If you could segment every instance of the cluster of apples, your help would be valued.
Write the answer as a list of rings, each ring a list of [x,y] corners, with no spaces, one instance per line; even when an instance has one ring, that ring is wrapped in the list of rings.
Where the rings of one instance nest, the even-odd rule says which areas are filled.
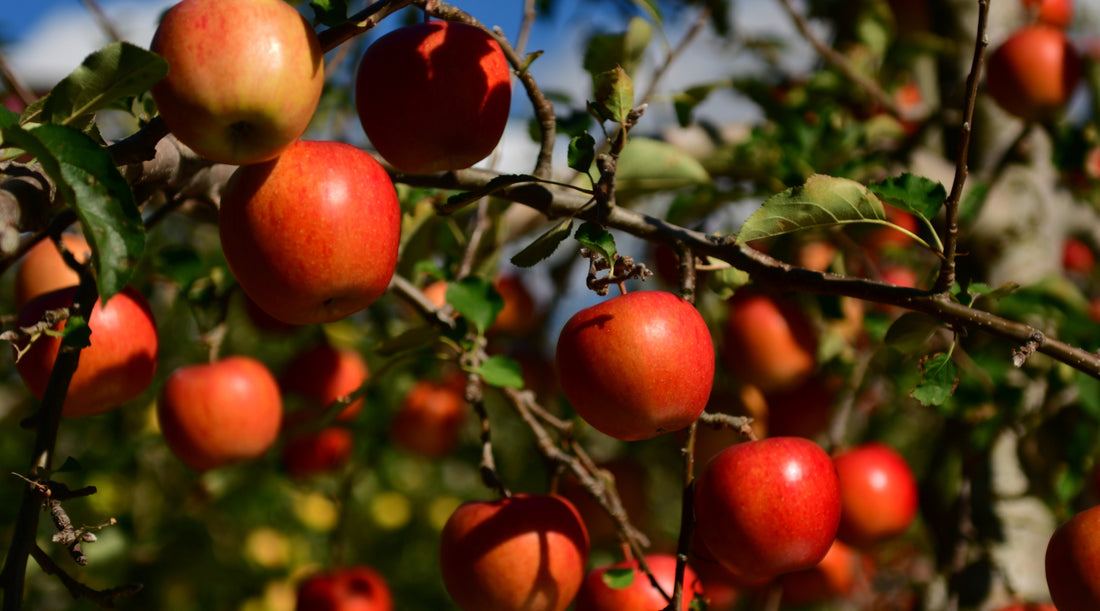
[[[986,81],[988,92],[995,102],[1008,113],[1027,121],[1041,121],[1053,119],[1064,109],[1082,76],[1084,65],[1079,53],[1064,32],[1073,18],[1073,0],[1020,0],[1029,15],[1030,22],[1012,33],[989,57]]]

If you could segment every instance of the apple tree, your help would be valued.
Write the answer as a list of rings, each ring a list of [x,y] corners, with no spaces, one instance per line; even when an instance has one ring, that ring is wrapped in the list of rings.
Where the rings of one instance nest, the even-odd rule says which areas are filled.
[[[0,261],[4,351],[0,367],[0,518],[2,610],[95,608],[292,610],[927,609],[1100,608],[1097,451],[1100,444],[1100,216],[1097,43],[1085,29],[1098,16],[1068,0],[740,0],[530,0],[494,3],[432,0],[337,1],[183,0],[164,13],[151,41],[112,41],[44,92],[0,60]],[[569,39],[537,49],[538,33],[563,22]]]

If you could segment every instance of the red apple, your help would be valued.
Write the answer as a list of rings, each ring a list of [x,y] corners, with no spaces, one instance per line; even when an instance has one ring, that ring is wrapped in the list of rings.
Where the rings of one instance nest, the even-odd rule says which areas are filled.
[[[696,479],[695,496],[696,525],[699,538],[713,557],[733,572],[748,579],[765,578],[813,567],[825,556],[835,537],[840,520],[841,506],[836,470],[830,457],[817,444],[804,438],[773,437],[762,440],[746,442],[728,448],[709,461]]]
[[[714,378],[714,349],[707,325],[692,304],[674,294],[660,291],[642,291],[614,297],[582,310],[569,319],[560,333],[556,351],[556,365],[563,392],[578,414],[596,429],[610,436],[629,441],[647,439],[686,427],[696,420],[707,404]]]
[[[76,271],[69,267],[65,262],[53,241],[49,239],[44,239],[31,248],[22,258],[16,271],[15,286],[15,301],[18,309],[38,295],[79,284],[79,277]],[[79,234],[63,233],[61,239],[66,249],[73,254],[77,261],[83,263],[91,257],[91,250],[85,238]]]
[[[81,351],[78,366],[72,377],[62,411],[64,417],[79,417],[100,414],[138,397],[151,384],[156,370],[158,347],[157,332],[153,315],[145,298],[135,290],[128,287],[104,303],[97,300],[87,321],[91,330],[90,345]],[[17,363],[18,372],[33,394],[40,399],[44,396],[61,344],[60,337],[41,335]],[[27,303],[21,311],[16,324],[21,327],[37,323],[46,311],[71,306],[78,287],[72,286],[40,295]],[[63,321],[54,328],[60,331],[67,323]]]
[[[1084,242],[1077,238],[1068,238],[1063,244],[1062,260],[1063,268],[1067,271],[1087,275],[1091,273],[1096,263],[1095,255],[1090,247]]]
[[[501,296],[504,304],[490,328],[488,332],[512,335],[521,335],[530,331],[534,326],[536,321],[534,300],[520,278],[509,275],[503,275],[496,278],[493,283],[494,288]]]
[[[223,249],[231,270],[246,293],[268,314],[287,323],[305,324],[335,321],[365,308],[385,292],[396,267],[401,215],[396,193],[388,175],[370,155],[350,145],[336,142],[298,141],[273,161],[239,168],[228,181],[222,198],[219,225]]]
[[[312,575],[301,583],[298,588],[295,611],[394,611],[394,606],[392,594],[384,578],[374,569],[364,566],[349,566],[330,571]]]
[[[192,469],[203,471],[259,457],[274,443],[279,432],[282,414],[282,402],[277,382],[266,366],[251,357],[232,356],[213,363],[184,366],[172,373],[164,384],[157,406],[159,423],[166,442],[175,455]]]
[[[322,473],[338,470],[350,460],[353,448],[353,436],[350,430],[340,427],[327,427],[318,431],[299,434],[288,440],[283,449],[282,456],[283,464],[290,476],[302,478]]]
[[[1073,0],[1021,0],[1022,4],[1027,12],[1038,22],[1060,28],[1068,28],[1072,21],[1074,10]]]
[[[1048,25],[1039,24],[1024,27],[1016,31],[989,55],[987,75],[987,90],[996,103],[1008,113],[1028,121],[1041,121],[1053,118],[1064,108],[1082,75],[1082,60],[1062,30]]]
[[[865,548],[905,532],[915,519],[918,508],[918,489],[914,474],[905,459],[893,448],[878,442],[871,442],[850,449],[838,455],[834,460],[839,480],[841,501],[843,506],[838,538],[853,547]]]
[[[511,98],[511,74],[508,63],[497,42],[486,32],[474,26],[444,21],[432,21],[401,28],[380,38],[369,47],[362,59],[356,81],[356,105],[365,133],[382,157],[402,172],[421,174],[467,168],[490,154],[501,138],[509,113]]]
[[[390,426],[390,438],[399,448],[431,458],[440,458],[450,453],[454,447],[466,418],[465,380],[463,376],[457,375],[441,381],[420,380],[410,389]]]
[[[998,609],[995,611],[1059,611],[1052,603],[1033,603],[1017,602]]]
[[[628,561],[596,569],[588,573],[577,596],[575,611],[664,611],[669,605],[675,584],[677,558],[667,554],[652,554],[645,557],[647,564],[661,589],[655,587],[644,572],[639,569],[637,561]],[[703,597],[702,587],[691,566],[686,566],[684,572],[682,610],[688,610],[691,602],[696,596]],[[615,587],[608,570],[615,572],[633,571],[633,581],[625,587]],[[615,575],[614,580],[622,579],[622,575]]]
[[[783,575],[779,581],[783,588],[782,600],[785,605],[804,606],[847,597],[854,589],[860,561],[858,552],[837,540],[831,546],[823,559],[816,565],[808,569]]]
[[[152,87],[152,95],[167,126],[178,139],[199,154],[218,163],[249,164],[273,159],[306,131],[319,101],[324,79],[323,56],[313,29],[292,6],[281,0],[184,0],[166,12],[152,40],[151,50],[163,56],[169,64],[169,75]]]
[[[326,408],[338,400],[349,396],[361,387],[369,377],[368,364],[357,351],[347,348],[337,348],[325,343],[303,351],[293,358],[284,368],[279,380],[281,391],[287,397],[294,396],[303,401],[301,408],[288,415],[288,426],[296,426],[322,417]],[[358,398],[342,409],[336,419],[343,422],[352,421],[364,408],[364,399]]]
[[[440,559],[444,584],[455,603],[464,611],[564,611],[571,604],[583,581],[589,553],[589,538],[583,522],[571,503],[559,496],[518,494],[498,501],[468,502],[456,509],[445,525],[441,535]]]
[[[808,379],[816,367],[816,338],[807,318],[794,304],[751,289],[741,289],[729,300],[729,315],[724,332],[726,369],[743,382],[756,386],[767,394],[793,389]]]
[[[1100,582],[1097,578],[1100,573],[1100,537],[1096,537],[1100,529],[1100,506],[1095,506],[1079,513],[1056,529],[1048,544],[1045,557],[1046,578],[1053,603],[1059,611],[1094,611],[1100,608]]]

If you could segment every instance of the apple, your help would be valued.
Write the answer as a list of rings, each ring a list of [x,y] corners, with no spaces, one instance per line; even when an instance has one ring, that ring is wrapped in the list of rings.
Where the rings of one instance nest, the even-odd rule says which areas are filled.
[[[398,199],[389,176],[371,156],[360,149],[338,142],[298,141],[273,161],[240,167],[229,180],[222,195],[219,224],[222,245],[229,267],[245,292],[267,313],[283,322],[301,325],[339,320],[370,305],[385,292],[396,267],[401,217]]]
[[[772,577],[813,567],[825,556],[835,537],[841,518],[841,503],[837,474],[831,458],[815,443],[805,438],[789,437],[773,437],[741,443],[726,449],[708,462],[696,479],[695,496],[696,527],[699,537],[708,552],[730,571],[749,580]]]
[[[312,575],[298,585],[296,611],[393,611],[394,605],[392,593],[383,576],[374,569],[366,566],[348,566]]]
[[[501,275],[494,280],[493,285],[496,291],[502,296],[503,306],[488,331],[492,333],[511,335],[521,335],[530,331],[535,326],[535,303],[530,293],[518,277],[510,275]]]
[[[613,297],[578,312],[567,321],[559,336],[556,352],[556,365],[562,390],[578,414],[596,430],[625,441],[641,440],[684,428],[694,422],[706,407],[714,377],[714,348],[709,331],[702,317],[692,304],[672,293],[660,291],[641,291]]]
[[[836,539],[830,547],[824,558],[817,564],[808,569],[782,575],[778,580],[783,589],[782,601],[785,605],[806,606],[849,596],[855,587],[857,574],[859,570],[860,560],[858,552]]]
[[[988,57],[987,90],[995,102],[1008,113],[1027,121],[1040,121],[1052,119],[1064,108],[1082,76],[1082,60],[1063,30],[1048,25],[1039,24],[1026,26],[1015,31]]]
[[[231,356],[212,363],[183,366],[172,373],[163,386],[157,405],[158,421],[166,442],[175,455],[188,466],[200,472],[256,458],[264,454],[277,438],[282,418],[282,401],[277,382],[265,365],[253,358],[245,356]]]
[[[589,536],[574,506],[561,496],[517,494],[500,500],[467,502],[456,509],[447,521],[441,534],[440,559],[444,585],[455,603],[464,611],[564,611],[571,604],[583,581],[589,554]]]
[[[146,299],[133,288],[127,287],[105,303],[100,300],[95,303],[89,316],[90,344],[81,351],[78,366],[72,376],[61,414],[67,417],[80,417],[100,414],[136,398],[149,387],[154,377],[157,363],[158,339],[154,318]],[[34,396],[42,400],[61,346],[61,338],[42,334],[17,363],[18,372]],[[23,327],[36,324],[47,310],[70,307],[78,287],[73,286],[42,294],[30,301],[21,309],[16,325]],[[54,328],[61,331],[67,324],[63,320]]]
[[[339,399],[349,396],[361,387],[369,377],[368,365],[360,353],[350,348],[339,348],[323,343],[300,352],[285,366],[279,378],[279,386],[284,396],[300,398],[304,403],[301,408],[288,415],[288,426],[294,427],[321,418],[328,407]],[[353,420],[364,408],[364,398],[358,398],[344,407],[336,417],[337,421],[345,422]]]
[[[667,554],[652,554],[646,556],[646,563],[661,589],[656,589],[645,573],[640,570],[637,561],[627,561],[599,568],[588,573],[577,596],[575,611],[663,611],[669,606],[676,580],[677,557]],[[684,573],[682,602],[681,609],[686,611],[695,597],[703,597],[702,587],[692,567],[687,566]],[[632,571],[633,581],[625,587],[616,587],[615,582],[623,578],[616,574]]]
[[[816,337],[805,315],[792,303],[753,289],[741,289],[729,301],[729,315],[724,331],[726,367],[729,373],[743,382],[756,386],[766,394],[794,389],[807,380],[816,368]]]
[[[293,7],[282,0],[182,0],[165,13],[151,43],[151,50],[163,56],[169,65],[168,76],[152,87],[152,96],[168,128],[182,142],[202,156],[219,163],[250,164],[273,159],[304,133],[318,105],[324,79],[323,54],[313,29]]]
[[[317,474],[338,470],[350,460],[353,448],[353,435],[349,429],[334,426],[324,428],[318,431],[299,434],[288,440],[283,448],[282,457],[284,467],[292,477],[304,478]]]
[[[831,420],[834,400],[843,383],[841,379],[833,377],[812,376],[803,383],[793,389],[772,393],[765,396],[767,407],[769,429],[772,436],[781,436],[815,438],[827,431]]]
[[[1094,252],[1085,242],[1078,238],[1067,238],[1063,244],[1062,259],[1063,270],[1084,275],[1090,274],[1095,266],[1096,260]]]
[[[1049,540],[1045,557],[1046,579],[1053,603],[1059,611],[1093,611],[1100,608],[1100,580],[1096,579],[1100,572],[1100,539],[1097,535],[1100,530],[1100,506],[1094,506],[1079,513],[1057,528]]]
[[[1073,0],[1021,0],[1023,7],[1037,22],[1060,28],[1068,28],[1073,19],[1074,7]]]
[[[367,49],[359,67],[356,81],[355,102],[364,131],[381,156],[402,172],[420,174],[467,168],[490,154],[500,140],[509,114],[511,99],[511,74],[508,63],[496,40],[486,32],[474,26],[446,21],[429,21],[401,28],[382,36]]]
[[[450,453],[454,447],[466,418],[465,378],[459,374],[444,380],[419,380],[408,392],[390,426],[390,438],[399,448],[430,458],[440,458]]]
[[[916,516],[918,507],[918,489],[915,477],[908,463],[898,452],[889,446],[878,442],[870,442],[852,448],[837,455],[834,460],[839,480],[841,502],[843,508],[838,534],[839,539],[856,548],[867,548],[883,540],[902,534],[909,528]]]
[[[53,240],[47,238],[37,243],[22,258],[16,271],[15,284],[15,307],[20,308],[29,301],[39,295],[79,284],[79,274],[65,263]],[[87,262],[91,255],[91,250],[85,238],[79,234],[63,233],[61,239],[66,249],[81,263]]]

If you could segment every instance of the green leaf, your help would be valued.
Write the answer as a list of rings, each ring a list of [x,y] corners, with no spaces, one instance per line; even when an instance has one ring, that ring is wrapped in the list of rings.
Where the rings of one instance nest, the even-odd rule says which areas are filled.
[[[923,359],[920,365],[922,373],[922,379],[912,391],[911,396],[925,405],[942,406],[953,394],[958,382],[957,369],[953,362],[949,353],[939,353]]]
[[[701,163],[686,152],[666,142],[648,138],[630,138],[619,157],[615,178],[616,189],[620,192],[647,192],[671,190],[685,187],[710,184],[712,179]]]
[[[634,582],[637,570],[632,568],[611,568],[603,573],[602,579],[607,586],[613,589],[623,589],[631,586]]]
[[[311,0],[310,7],[314,13],[314,24],[320,24],[332,27],[340,25],[348,21],[348,4],[347,0]]]
[[[803,185],[791,188],[770,198],[746,220],[738,235],[738,241],[743,243],[801,230],[855,222],[876,222],[885,221],[885,214],[882,202],[865,186],[853,180],[822,175],[813,175]]]
[[[596,223],[590,222],[584,222],[577,230],[575,238],[582,246],[598,253],[609,263],[613,263],[617,254],[617,250],[614,238],[611,233]]]
[[[716,294],[719,298],[724,300],[729,298],[740,288],[748,284],[751,279],[748,273],[742,270],[732,267],[720,269],[706,275],[708,288]]]
[[[595,139],[587,131],[579,136],[572,138],[568,147],[568,166],[573,169],[579,172],[585,173],[589,172],[595,157]]]
[[[483,278],[470,276],[458,281],[449,283],[446,292],[446,300],[462,316],[471,322],[482,334],[487,330],[503,307],[503,299],[489,280]]]
[[[694,86],[674,95],[673,100],[674,109],[678,122],[681,127],[686,127],[691,124],[691,115],[695,108],[700,104],[717,88],[727,86],[729,83],[716,83]]]
[[[105,302],[126,285],[144,250],[144,226],[128,184],[118,170],[107,151],[78,129],[57,125],[42,125],[28,131],[17,125],[0,128],[5,143],[20,147],[37,158],[43,169],[56,185],[59,197],[75,209],[92,249],[100,298]]]
[[[525,384],[520,364],[514,360],[502,355],[495,355],[490,357],[478,368],[477,373],[491,386],[506,388],[523,389]]]
[[[600,117],[604,120],[613,121],[620,124],[625,122],[628,115],[633,108],[634,96],[633,82],[620,65],[614,69],[594,75],[594,85],[595,107]]]
[[[60,467],[53,471],[55,473],[71,473],[80,471],[82,468],[81,464],[74,458],[72,456],[68,456]]]
[[[938,320],[928,315],[917,312],[907,312],[895,320],[890,326],[885,337],[885,343],[903,353],[910,353],[927,346],[928,340],[943,326]]]
[[[63,345],[82,349],[91,346],[91,330],[87,318],[80,316],[73,316],[71,315],[67,318],[65,326],[61,331]]]
[[[905,211],[919,215],[926,219],[932,219],[942,207],[947,195],[945,187],[939,182],[917,175],[907,173],[870,184],[870,189],[883,201]]]
[[[540,236],[510,259],[513,264],[519,267],[528,268],[533,266],[551,256],[556,250],[563,240],[569,236],[572,230],[573,218],[566,218]]]
[[[589,38],[584,55],[583,65],[585,70],[595,78],[601,73],[612,70],[619,65],[629,75],[635,74],[644,57],[645,51],[652,38],[652,25],[641,17],[634,17],[630,21],[625,32],[616,34],[596,33]]]
[[[0,106],[0,129],[17,125],[20,117],[19,113],[14,112],[3,106]]]
[[[117,42],[109,45],[87,56],[81,65],[63,80],[46,96],[38,122],[65,125],[72,125],[78,120],[109,106],[124,97],[138,95],[148,90],[168,73],[167,61],[156,54],[126,42]]]

